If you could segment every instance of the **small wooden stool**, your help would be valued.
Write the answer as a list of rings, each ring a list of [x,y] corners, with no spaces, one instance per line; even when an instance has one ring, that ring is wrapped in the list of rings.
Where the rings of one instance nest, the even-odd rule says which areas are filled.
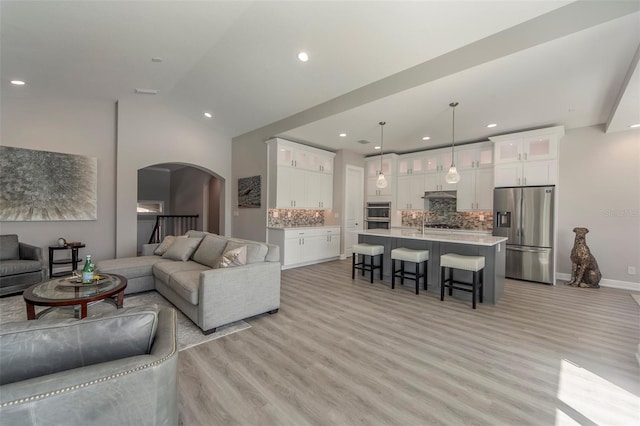
[[[426,292],[427,288],[427,262],[429,258],[429,250],[417,250],[405,248],[396,248],[391,251],[392,267],[392,289],[395,289],[395,278],[398,277],[401,279],[401,284],[404,284],[404,279],[407,278],[415,281],[415,290],[416,294],[419,294],[419,282],[421,277],[423,280],[423,287]],[[405,271],[405,262],[410,262],[415,263],[415,272],[411,272]],[[400,260],[400,269],[396,270],[395,261]],[[420,274],[420,264],[423,264],[423,272]]]
[[[363,277],[366,270],[370,272],[370,282],[373,283],[373,276],[375,268],[380,270],[380,278],[382,281],[383,275],[383,263],[384,245],[375,245],[363,243],[353,245],[352,268],[352,281],[355,277],[355,270],[357,269],[361,270]],[[379,265],[374,265],[374,257],[379,255]],[[362,261],[357,263],[357,255],[362,255]],[[370,263],[366,265],[366,256],[369,256]]]
[[[453,289],[472,292],[472,307],[476,310],[476,296],[479,290],[479,302],[483,303],[483,271],[485,264],[485,258],[482,256],[468,256],[451,253],[441,255],[440,259],[441,275],[441,301],[444,300],[445,287],[447,287],[449,296],[452,296]],[[453,269],[459,269],[473,272],[473,283],[468,283],[453,280]],[[449,270],[448,278],[445,279],[447,267]]]

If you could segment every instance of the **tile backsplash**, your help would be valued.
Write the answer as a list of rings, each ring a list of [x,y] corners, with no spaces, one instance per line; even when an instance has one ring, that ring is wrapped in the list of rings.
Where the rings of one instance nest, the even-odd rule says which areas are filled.
[[[286,209],[268,209],[268,227],[292,227],[315,226],[324,226],[324,210],[318,210]]]
[[[463,229],[488,231],[492,231],[493,215],[493,211],[475,212],[456,212],[456,199],[439,199],[437,200],[430,200],[430,209],[427,211],[402,211],[402,226],[407,227],[420,228],[423,224],[445,224],[458,226]]]

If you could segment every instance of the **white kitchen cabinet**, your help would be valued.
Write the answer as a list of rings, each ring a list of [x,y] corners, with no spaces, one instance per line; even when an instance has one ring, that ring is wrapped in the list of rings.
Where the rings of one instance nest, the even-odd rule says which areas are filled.
[[[425,174],[424,177],[425,191],[452,191],[457,190],[458,184],[450,184],[445,181],[445,177],[448,172],[449,166],[445,171],[441,172],[434,172]]]
[[[402,155],[398,157],[397,164],[397,175],[400,176],[408,175],[425,174],[425,157],[424,153],[419,153],[421,154]]]
[[[336,154],[276,138],[268,141],[269,164],[268,183],[268,208],[327,209],[332,208],[333,190],[333,159]]]
[[[333,181],[333,176],[334,175],[320,172],[306,172],[305,188],[306,200],[306,204],[309,208],[330,209],[332,208]]]
[[[456,166],[459,171],[473,169],[491,167],[493,164],[493,147],[491,143],[481,143],[462,146],[456,149],[455,156],[456,160],[455,162]]]
[[[398,176],[397,181],[397,210],[423,210],[424,208],[425,176],[421,174],[419,175],[410,175]]]
[[[494,181],[495,187],[544,185],[554,185],[557,181],[557,159],[558,141],[564,134],[564,126],[558,126],[550,128],[541,129],[513,134],[492,137],[488,138],[494,142]]]
[[[494,171],[490,168],[481,168],[477,169],[465,170],[460,171],[461,180],[457,185],[457,211],[489,211],[493,210]]]
[[[306,265],[334,259],[338,258],[340,254],[340,227],[315,227],[311,228],[268,228],[268,243],[278,245],[281,249],[281,254],[280,259],[283,269]]]
[[[449,169],[451,165],[452,161],[452,156],[451,149],[447,148],[432,150],[424,152],[424,161],[425,166],[424,168],[426,173],[444,172],[446,173]]]
[[[366,192],[367,198],[367,202],[391,201],[392,196],[394,195],[395,189],[394,185],[395,181],[393,176],[385,174],[385,178],[387,181],[387,186],[384,188],[378,188],[376,184],[377,182],[377,177],[371,177],[367,178]]]
[[[366,165],[366,169],[367,177],[377,177],[381,169],[385,176],[395,173],[395,167],[397,155],[393,154],[384,154],[381,162],[380,155],[376,156],[365,158]]]

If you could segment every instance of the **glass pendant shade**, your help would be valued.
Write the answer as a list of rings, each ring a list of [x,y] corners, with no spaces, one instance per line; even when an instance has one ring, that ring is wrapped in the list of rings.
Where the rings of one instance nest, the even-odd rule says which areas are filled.
[[[460,180],[460,175],[458,172],[456,167],[452,164],[448,172],[445,177],[445,181],[449,184],[454,184],[459,182]]]
[[[376,187],[381,189],[387,187],[388,183],[383,173],[381,172],[378,176],[376,183]]]

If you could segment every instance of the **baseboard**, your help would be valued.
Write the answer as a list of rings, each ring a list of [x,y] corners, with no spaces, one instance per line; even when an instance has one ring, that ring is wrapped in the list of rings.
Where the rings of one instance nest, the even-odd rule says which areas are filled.
[[[605,279],[601,279],[599,285],[603,287],[608,287],[640,292],[640,283],[630,282],[617,280]],[[556,279],[565,281],[569,281],[571,277],[571,274],[561,273],[556,273]]]
[[[336,257],[324,258],[326,259],[321,259],[310,261],[303,262],[295,264],[285,265],[281,266],[281,270],[285,270],[290,269],[322,263],[326,262],[340,259],[340,256],[334,256]]]

